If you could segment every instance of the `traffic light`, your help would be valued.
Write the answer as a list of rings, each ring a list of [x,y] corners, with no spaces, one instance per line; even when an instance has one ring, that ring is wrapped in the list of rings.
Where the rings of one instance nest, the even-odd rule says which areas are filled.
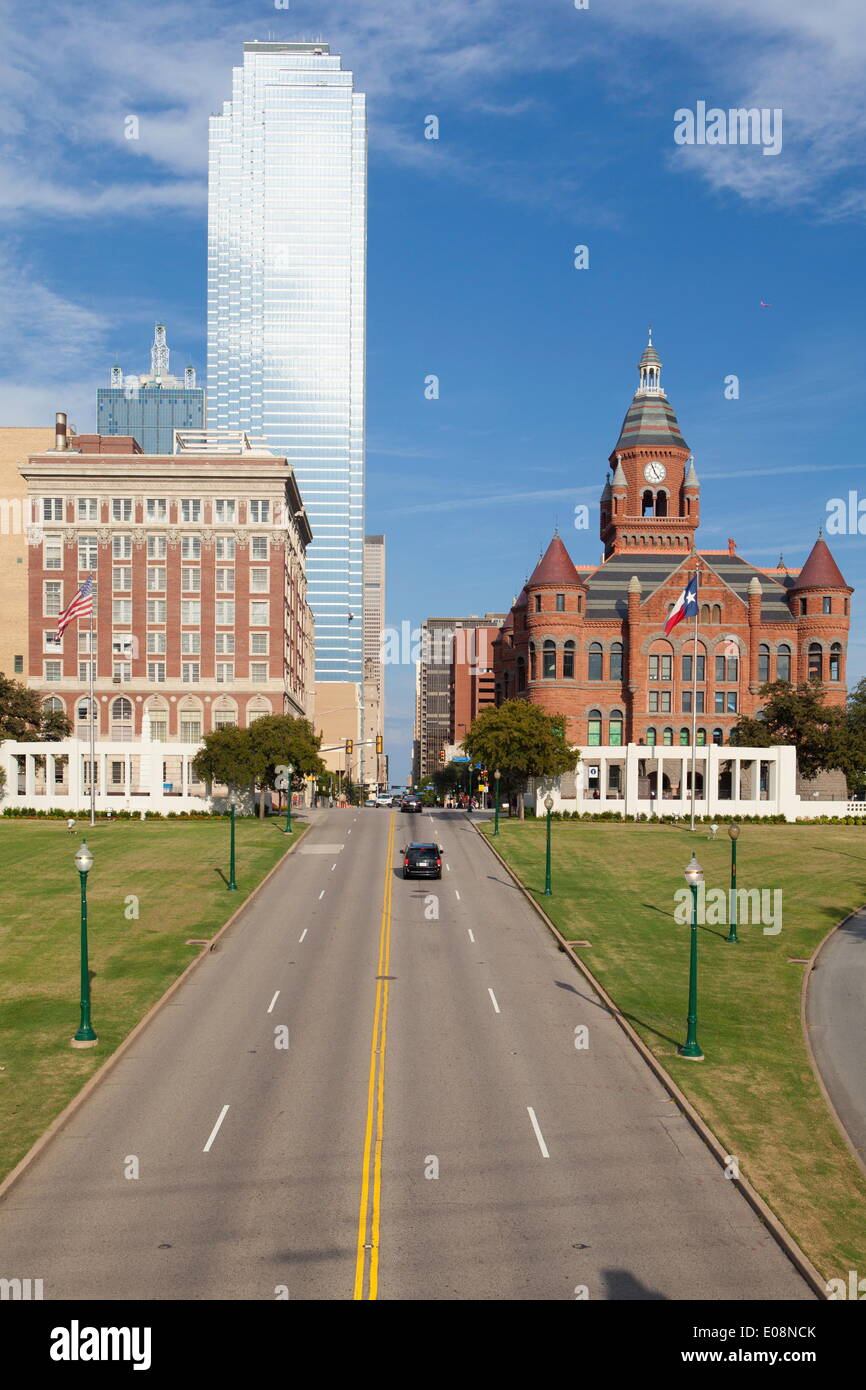
[[[445,750],[444,746],[439,749],[439,759],[440,763],[445,764]]]
[[[353,753],[353,740],[348,737],[345,741],[345,753],[347,757],[351,757]]]
[[[383,750],[383,740],[382,736],[377,736],[375,742],[375,750],[377,755],[382,754]]]

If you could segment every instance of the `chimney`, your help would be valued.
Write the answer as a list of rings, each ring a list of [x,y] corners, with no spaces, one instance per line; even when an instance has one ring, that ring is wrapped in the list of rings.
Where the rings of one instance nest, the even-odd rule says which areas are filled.
[[[55,451],[65,451],[68,449],[67,426],[67,415],[63,412],[56,412],[55,421]]]

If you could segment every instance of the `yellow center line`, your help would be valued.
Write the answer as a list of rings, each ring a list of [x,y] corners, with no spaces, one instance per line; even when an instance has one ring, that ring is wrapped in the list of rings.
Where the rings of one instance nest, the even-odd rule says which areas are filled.
[[[388,975],[390,958],[391,906],[393,879],[393,850],[395,834],[395,819],[392,812],[386,852],[385,877],[379,941],[377,984],[371,1045],[357,1248],[354,1299],[363,1301],[365,1284],[368,1217],[370,1228],[370,1266],[368,1300],[377,1298],[379,1237],[381,1200],[381,1165],[384,1107],[384,1070],[388,1001],[388,980],[381,977]],[[371,1152],[373,1156],[372,1167],[372,1215],[370,1214]],[[376,1130],[375,1145],[373,1145],[374,1117]]]

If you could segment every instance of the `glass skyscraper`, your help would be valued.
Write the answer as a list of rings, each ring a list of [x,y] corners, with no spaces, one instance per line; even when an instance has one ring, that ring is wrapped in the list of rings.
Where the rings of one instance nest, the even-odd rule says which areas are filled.
[[[314,537],[307,553],[308,597],[316,619],[316,680],[362,681],[365,423],[366,117],[364,95],[354,91],[353,78],[325,43],[244,43],[243,66],[233,69],[232,96],[210,123],[208,263],[208,421],[211,428],[247,431],[287,458],[295,472]]]
[[[174,430],[202,430],[206,421],[204,388],[197,387],[195,369],[186,366],[182,380],[169,374],[169,352],[164,324],[156,324],[151,349],[151,372],[142,375],[124,374],[119,364],[112,367],[109,387],[97,389],[97,433],[111,436],[133,436],[147,454],[171,454],[174,450]]]

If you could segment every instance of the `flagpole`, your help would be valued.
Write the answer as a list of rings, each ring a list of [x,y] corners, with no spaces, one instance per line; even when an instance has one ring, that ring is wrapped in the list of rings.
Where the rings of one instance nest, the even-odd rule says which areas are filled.
[[[95,649],[94,644],[94,623],[95,593],[91,597],[90,617],[89,685],[90,722],[90,825],[94,827],[96,822],[95,813],[95,721],[94,682]]]
[[[698,578],[699,570],[695,569],[695,576],[696,583],[695,590],[695,616],[693,666],[692,701],[691,773],[691,832],[695,831],[696,771],[696,741],[698,648],[698,618],[699,612],[698,589]]]

